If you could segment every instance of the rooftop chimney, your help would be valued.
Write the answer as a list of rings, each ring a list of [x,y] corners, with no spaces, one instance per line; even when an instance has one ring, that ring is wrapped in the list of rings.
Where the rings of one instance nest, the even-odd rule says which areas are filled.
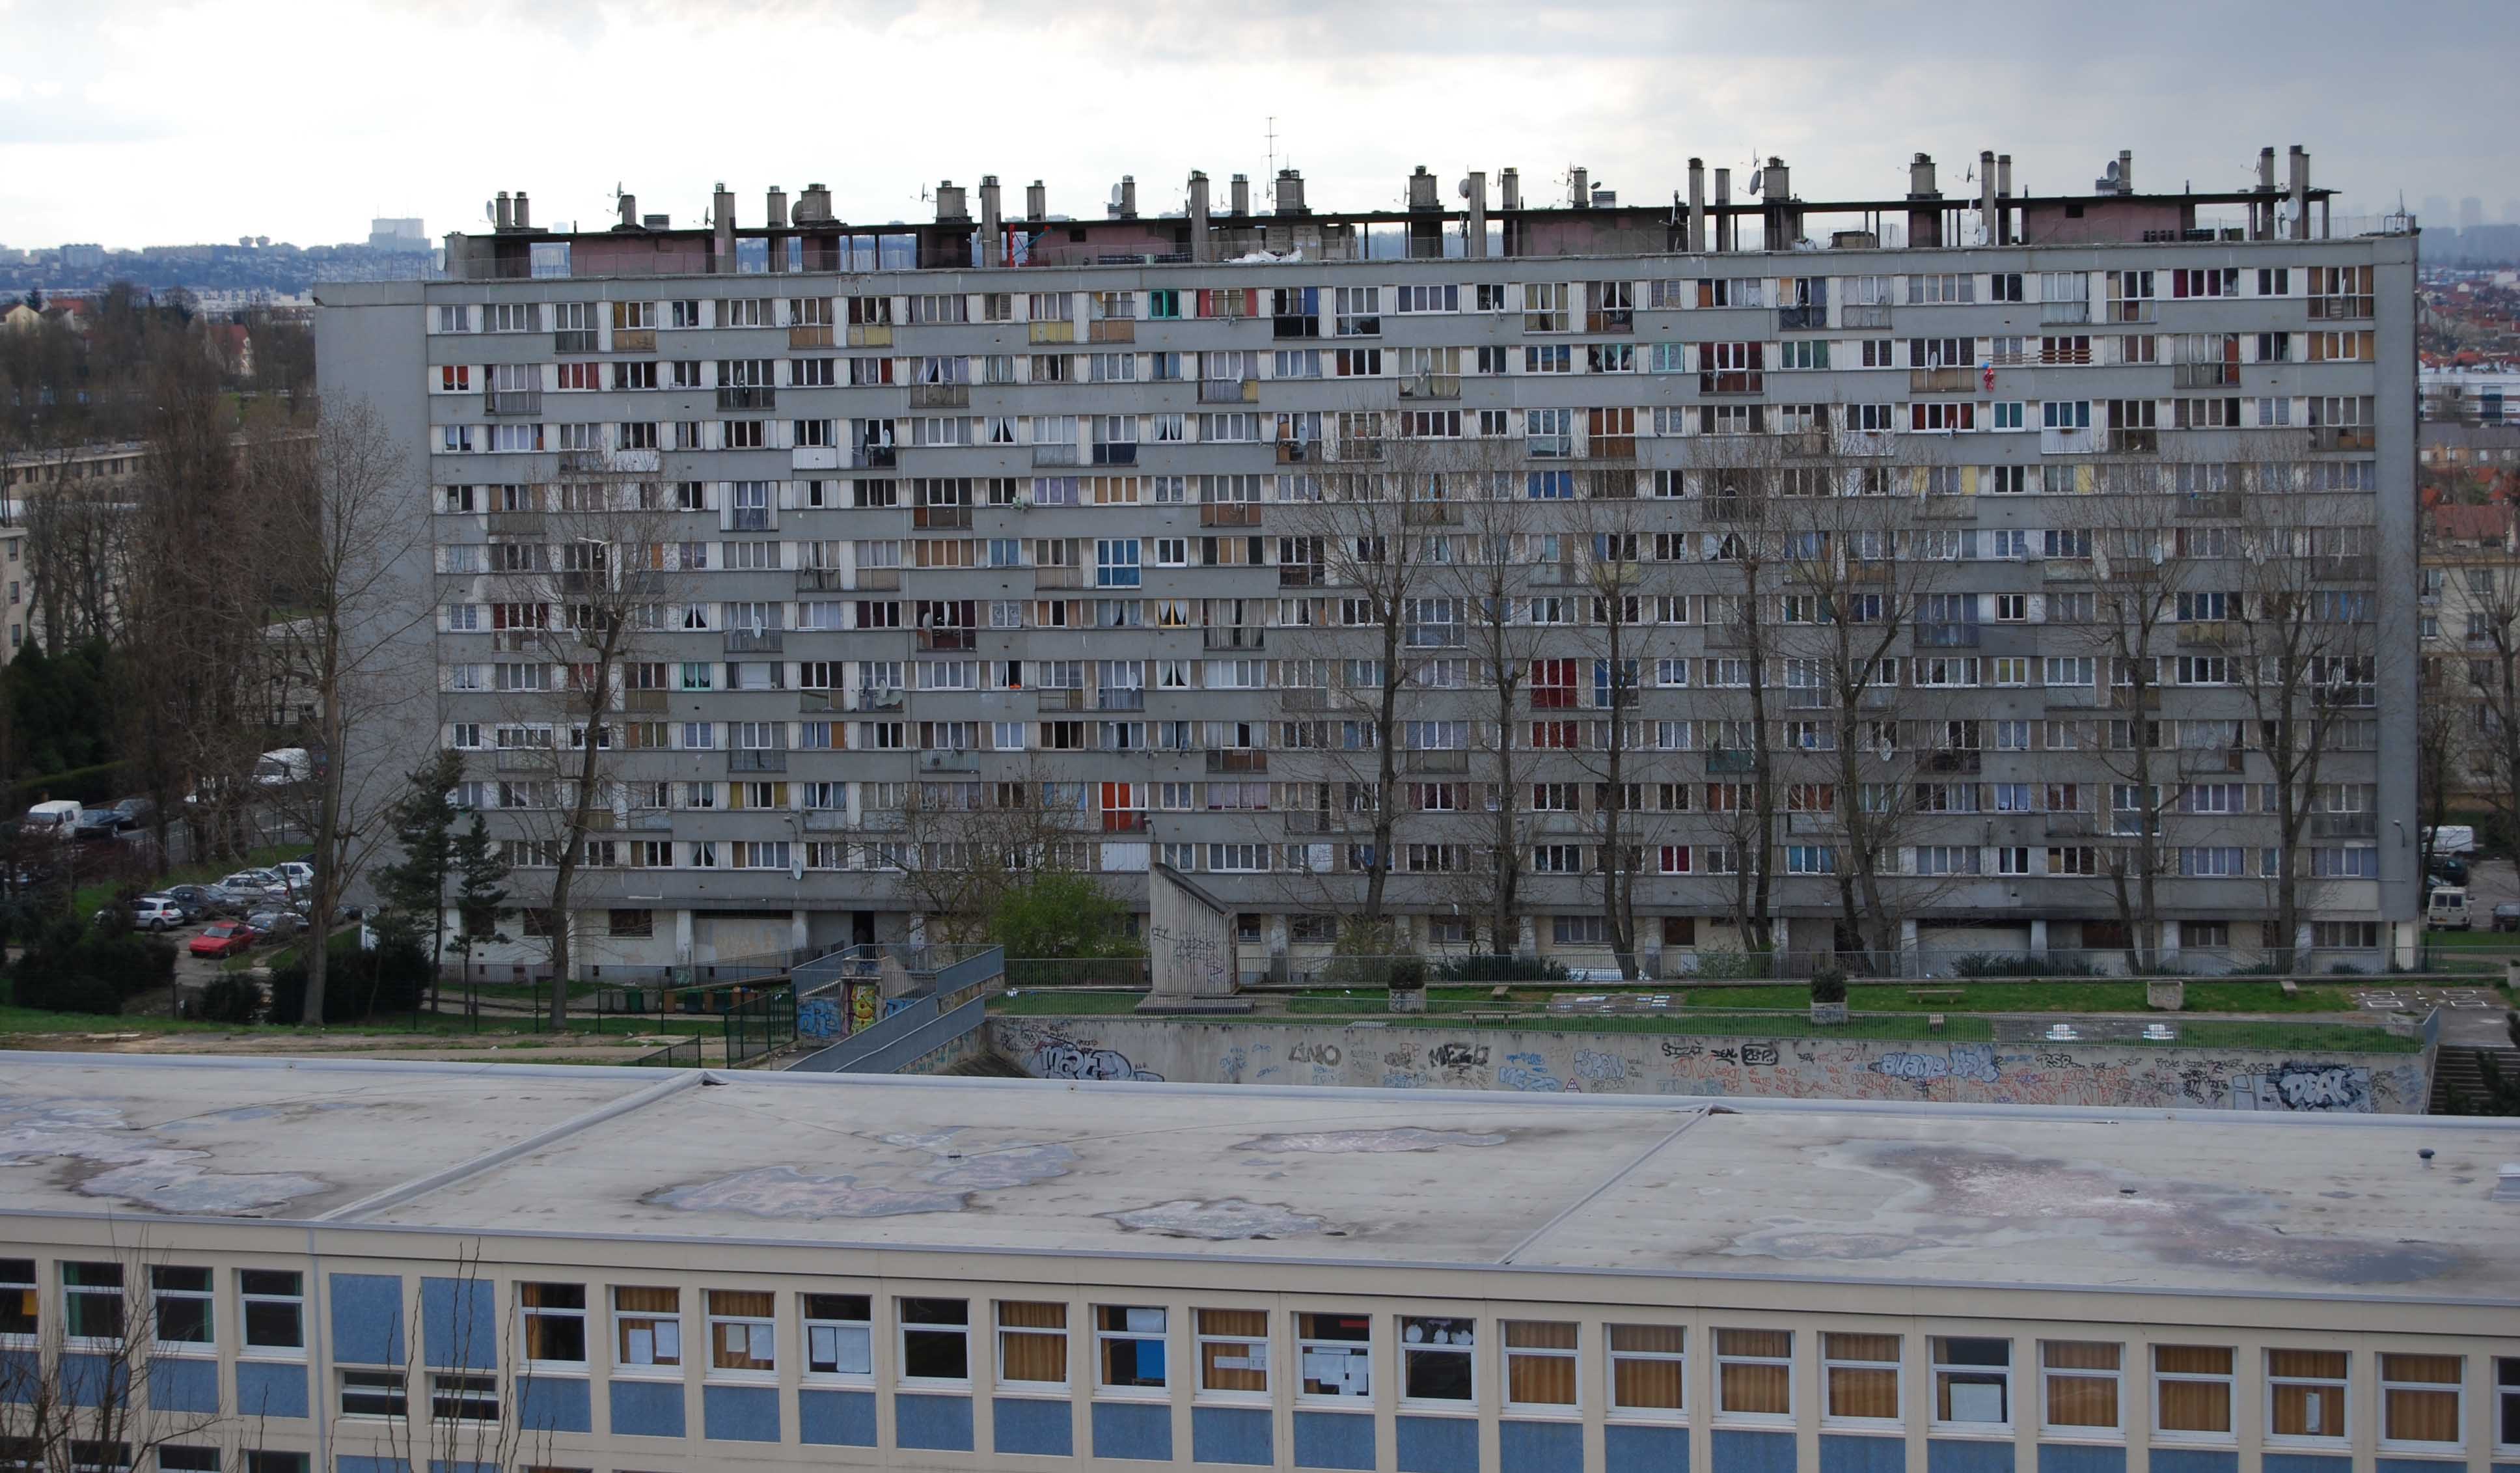
[[[1575,166],[1570,171],[1570,206],[1581,209],[1591,207],[1591,194],[1588,169],[1583,166]]]
[[[514,218],[516,227],[520,231],[531,229],[527,194],[522,190],[517,192],[514,198]]]
[[[1408,207],[1412,210],[1438,210],[1442,208],[1437,179],[1421,164],[1417,166],[1409,180],[1408,189]]]
[[[1912,159],[1909,198],[1912,200],[1930,200],[1939,198],[1934,164],[1929,155],[1919,152]]]
[[[775,232],[788,221],[788,201],[784,187],[770,186],[766,193],[766,223]],[[773,272],[784,272],[787,268],[788,243],[775,234],[767,241],[768,258],[768,269]]]
[[[1484,171],[1473,170],[1466,175],[1464,241],[1464,255],[1469,258],[1484,258],[1487,254],[1487,217],[1486,175]]]
[[[1209,181],[1203,171],[1193,170],[1189,179],[1190,254],[1192,262],[1204,262],[1212,259],[1213,249],[1209,232],[1210,207]]]
[[[1998,193],[2000,197],[2008,198],[2012,195],[2011,162],[2009,154],[1999,154],[1998,158]]]
[[[1298,171],[1290,167],[1280,170],[1276,182],[1276,213],[1283,215],[1308,213],[1304,200],[1303,178]]]
[[[1719,167],[1714,171],[1716,215],[1713,248],[1719,252],[1730,250],[1734,235],[1734,223],[1725,209],[1731,202],[1731,171],[1729,167]]]
[[[1120,194],[1119,216],[1124,219],[1135,219],[1138,213],[1136,188],[1133,175],[1124,175],[1120,185]]]
[[[1522,207],[1519,191],[1518,168],[1508,166],[1500,172],[1500,186],[1501,207],[1508,211],[1516,211]]]
[[[2132,150],[2121,150],[2118,156],[2119,168],[2118,173],[2119,191],[2123,196],[2135,193],[2132,178]]]
[[[1790,186],[1789,171],[1779,156],[1772,156],[1768,158],[1763,174],[1761,190],[1763,201],[1789,201],[1793,198]]]
[[[796,224],[815,223],[829,223],[832,219],[830,193],[825,185],[818,182],[808,184],[801,193],[791,211],[791,221]]]
[[[1002,227],[1001,186],[997,175],[989,174],[983,176],[979,189],[981,201],[981,223],[980,263],[987,267],[1001,266],[1004,244]]]
[[[1705,186],[1703,158],[1692,156],[1688,163],[1688,250],[1701,253],[1706,249]]]
[[[494,228],[499,231],[505,231],[512,228],[512,213],[510,194],[503,189],[496,195],[494,204]]]
[[[1026,220],[1039,221],[1047,218],[1045,184],[1042,180],[1036,179],[1027,187],[1026,200]]]
[[[623,192],[618,199],[618,228],[627,229],[636,227],[639,223],[637,211],[635,195]]]
[[[735,203],[733,193],[721,182],[714,187],[712,208],[713,238],[715,263],[711,269],[722,272],[736,271]]]
[[[1250,186],[1247,174],[1237,173],[1232,176],[1230,183],[1230,211],[1235,217],[1247,217],[1250,213]]]
[[[2275,173],[2275,152],[2272,146],[2264,146],[2259,156],[2257,189],[2271,193],[2276,190]]]
[[[969,219],[966,191],[949,180],[944,180],[939,183],[936,193],[936,218],[939,223]]]
[[[2301,145],[2295,144],[2289,148],[2289,189],[2292,209],[2291,238],[2297,240],[2310,240],[2309,202],[2310,171],[2309,156]]]
[[[1992,150],[1982,150],[1980,157],[1979,171],[1981,222],[1984,233],[1984,244],[1992,245],[1998,241],[1997,180],[1996,156]]]

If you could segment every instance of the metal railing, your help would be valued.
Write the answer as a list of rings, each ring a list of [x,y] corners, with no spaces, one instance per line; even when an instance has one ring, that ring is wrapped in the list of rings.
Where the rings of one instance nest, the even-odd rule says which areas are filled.
[[[716,391],[717,408],[722,411],[765,410],[776,408],[777,390],[769,385],[722,385]]]
[[[732,630],[724,634],[724,650],[728,653],[776,653],[784,651],[784,630]]]
[[[781,773],[788,770],[788,752],[783,749],[740,749],[729,752],[728,770],[730,774],[752,774]]]

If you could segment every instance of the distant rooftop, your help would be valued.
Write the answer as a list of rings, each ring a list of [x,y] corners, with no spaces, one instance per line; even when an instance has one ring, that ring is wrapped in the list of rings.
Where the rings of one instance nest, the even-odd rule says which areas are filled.
[[[2520,1121],[1281,1089],[418,1063],[0,1053],[0,1213],[244,1218],[416,1229],[968,1252],[1588,1272],[1636,1274],[2310,1296],[2520,1306],[2520,1200],[2496,1200],[2498,1172],[2520,1159]]]

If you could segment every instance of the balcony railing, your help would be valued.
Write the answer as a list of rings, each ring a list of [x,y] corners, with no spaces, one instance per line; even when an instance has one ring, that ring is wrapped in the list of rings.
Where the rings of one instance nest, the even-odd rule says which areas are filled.
[[[1268,754],[1264,749],[1235,749],[1210,750],[1205,753],[1205,770],[1210,774],[1264,774],[1269,768]]]
[[[1637,440],[1633,435],[1588,435],[1585,458],[1597,462],[1634,462],[1637,458]]]
[[[854,447],[850,454],[850,463],[853,469],[891,469],[897,466],[897,448],[890,444],[871,444]]]
[[[1301,713],[1321,712],[1328,709],[1328,691],[1318,687],[1283,688],[1281,692],[1281,704],[1284,710]]]
[[[1265,647],[1265,630],[1260,627],[1244,625],[1208,626],[1202,630],[1202,647],[1208,650],[1259,650]]]
[[[2176,499],[2176,515],[2183,519],[2228,518],[2240,516],[2242,501],[2240,494],[2235,492],[2189,494]]]
[[[833,330],[831,324],[802,324],[790,326],[788,330],[788,346],[792,349],[827,347],[833,345]]]
[[[767,531],[776,529],[776,519],[772,509],[757,507],[738,507],[730,510],[727,514],[727,529],[738,531]]]
[[[1455,525],[1461,522],[1462,513],[1459,506],[1448,502],[1407,502],[1403,507],[1403,524],[1430,526]]]
[[[840,693],[828,690],[807,690],[799,692],[798,702],[800,714],[826,714],[845,710],[845,699]]]
[[[784,651],[784,630],[729,630],[724,635],[724,648],[726,653],[776,653]]]
[[[2313,837],[2324,839],[2372,838],[2376,832],[2376,815],[2371,812],[2314,814],[2312,822]]]
[[[1127,319],[1102,319],[1089,323],[1089,341],[1099,343],[1135,342],[1135,321]]]
[[[1975,371],[1966,367],[1940,367],[1910,370],[1910,387],[1912,393],[1965,393],[1975,391],[1978,377]]]
[[[1402,765],[1404,772],[1419,775],[1448,775],[1466,774],[1469,769],[1469,752],[1464,749],[1417,749],[1404,751]]]
[[[1072,444],[1037,444],[1033,447],[1032,464],[1037,467],[1076,466],[1079,462],[1078,447]]]
[[[2309,318],[2315,321],[2332,321],[2368,319],[2374,316],[2374,297],[2367,295],[2328,295],[2308,298]]]
[[[2157,428],[2149,427],[2123,428],[2113,427],[2106,431],[2106,453],[2114,455],[2153,455],[2159,452],[2159,433]]]
[[[917,647],[923,651],[968,651],[976,648],[976,633],[970,628],[932,628],[917,630]]]
[[[536,536],[546,531],[547,514],[539,511],[494,511],[487,514],[487,531],[493,535]]]
[[[492,416],[540,416],[543,408],[542,389],[490,389],[484,396],[484,412]]]
[[[1525,453],[1527,457],[1538,459],[1558,459],[1571,458],[1573,451],[1573,436],[1560,434],[1526,435]]]
[[[1203,379],[1199,380],[1198,401],[1204,403],[1255,403],[1258,397],[1257,380],[1252,379]]]
[[[1323,567],[1317,564],[1303,563],[1290,563],[1279,565],[1279,583],[1282,588],[1326,587],[1327,581]]]
[[[600,473],[608,469],[608,458],[605,452],[598,450],[564,450],[558,454],[558,469],[563,473]]]
[[[2113,299],[2106,302],[2103,320],[2111,324],[2149,323],[2156,320],[2155,302],[2148,298],[2138,299]]]
[[[2368,451],[2376,448],[2376,431],[2370,426],[2314,426],[2310,432],[2312,449],[2317,452]]]
[[[628,712],[641,713],[660,713],[668,709],[668,692],[658,689],[637,689],[625,691],[623,694],[623,709]]]
[[[1585,331],[1590,334],[1608,335],[1630,334],[1634,329],[1634,311],[1628,307],[1607,309],[1587,310]]]
[[[1698,390],[1701,395],[1717,396],[1748,395],[1764,393],[1764,371],[1702,371],[1698,376]]]
[[[1913,626],[1913,645],[1919,648],[1975,648],[1981,644],[1981,625],[1963,622],[1920,623]]]
[[[890,346],[894,339],[894,330],[891,324],[849,325],[846,332],[846,345],[854,347]]]
[[[957,505],[953,506],[921,506],[913,509],[913,525],[915,529],[938,530],[969,528],[972,524],[972,509],[968,506]]]
[[[1847,303],[1840,306],[1840,326],[1850,329],[1889,329],[1892,324],[1892,307],[1885,303],[1865,304]]]
[[[859,691],[855,695],[853,709],[862,713],[900,711],[905,704],[905,692],[892,688],[867,688]]]
[[[1760,503],[1756,498],[1742,495],[1708,495],[1694,499],[1695,513],[1700,520],[1726,522],[1753,519],[1757,514]]]
[[[922,750],[919,755],[919,770],[922,772],[976,772],[978,767],[977,754],[967,748]]]
[[[1146,708],[1146,691],[1142,688],[1101,688],[1095,693],[1094,710],[1105,712],[1143,712]]]
[[[1028,324],[1028,340],[1034,344],[1071,343],[1075,341],[1074,323],[1065,321],[1038,321]]]
[[[2178,623],[2175,630],[2177,643],[2182,646],[2202,647],[2219,647],[2229,642],[2230,629],[2227,621],[2209,620],[2194,620]]]
[[[728,771],[732,774],[755,774],[780,773],[788,770],[788,752],[783,749],[738,749],[729,753]]]
[[[1704,754],[1705,772],[1709,775],[1741,775],[1755,773],[1757,766],[1757,753],[1747,748],[1719,748],[1708,749]]]
[[[2091,321],[2091,305],[2088,299],[2048,301],[2041,303],[2041,321],[2043,325],[2055,326],[2085,325]]]
[[[764,410],[775,408],[777,393],[776,388],[766,385],[723,385],[716,390],[717,408],[722,411]]]
[[[901,587],[901,569],[897,567],[862,567],[856,570],[855,589],[871,591],[898,591]]]
[[[808,809],[803,812],[801,827],[808,831],[844,831],[850,827],[845,810],[837,809]]]
[[[2189,389],[2236,386],[2240,380],[2238,364],[2226,362],[2178,364],[2174,370],[2174,387]]]
[[[1034,581],[1037,589],[1068,588],[1079,588],[1083,587],[1081,569],[1072,565],[1037,565],[1034,569]]]
[[[1462,379],[1457,375],[1422,374],[1404,378],[1399,380],[1399,396],[1404,399],[1430,400],[1458,400],[1461,396]]]
[[[1977,775],[1982,772],[1982,752],[1975,750],[1947,750],[1929,751],[1921,755],[1920,770],[1931,774]]]
[[[1083,707],[1083,691],[1074,689],[1037,690],[1035,696],[1037,711],[1043,713],[1065,713],[1081,711]]]
[[[1133,442],[1123,443],[1098,443],[1091,447],[1092,464],[1099,466],[1133,466],[1137,464],[1139,445]]]
[[[1257,527],[1262,525],[1262,507],[1259,503],[1237,502],[1207,502],[1200,505],[1199,524],[1204,527]]]
[[[1299,464],[1320,461],[1322,457],[1319,441],[1302,439],[1282,439],[1275,442],[1276,459],[1279,464]]]
[[[597,353],[600,347],[600,335],[597,331],[589,329],[558,331],[555,335],[555,353],[562,355],[579,355]]]
[[[618,353],[641,352],[653,352],[656,348],[656,335],[654,329],[614,329],[611,334],[611,351]]]
[[[2199,750],[2183,750],[2179,753],[2178,768],[2183,774],[2228,775],[2242,773],[2245,769],[2244,753],[2235,747]]]
[[[2041,431],[2041,450],[2044,455],[2076,454],[2096,454],[2099,446],[2098,431],[2088,426],[2076,427],[2043,427]]]
[[[921,383],[910,386],[909,407],[913,409],[968,408],[969,403],[969,385],[955,383]]]
[[[1828,329],[1827,308],[1823,303],[1779,307],[1778,312],[1778,331],[1783,332],[1814,332]]]

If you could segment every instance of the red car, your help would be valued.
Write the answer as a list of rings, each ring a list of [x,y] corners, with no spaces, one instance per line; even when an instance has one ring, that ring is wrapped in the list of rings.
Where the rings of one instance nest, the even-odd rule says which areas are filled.
[[[259,938],[259,933],[250,926],[239,921],[217,921],[208,926],[189,944],[192,955],[218,958],[230,957],[248,951]]]

